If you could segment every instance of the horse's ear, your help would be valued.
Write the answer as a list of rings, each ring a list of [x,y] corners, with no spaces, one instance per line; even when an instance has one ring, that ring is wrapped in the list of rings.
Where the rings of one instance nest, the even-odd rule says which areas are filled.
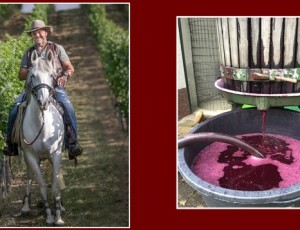
[[[37,54],[36,50],[34,50],[31,55],[31,62],[33,62],[38,58],[38,54]]]
[[[53,53],[50,49],[47,54],[47,58],[49,62],[50,61],[53,59]]]

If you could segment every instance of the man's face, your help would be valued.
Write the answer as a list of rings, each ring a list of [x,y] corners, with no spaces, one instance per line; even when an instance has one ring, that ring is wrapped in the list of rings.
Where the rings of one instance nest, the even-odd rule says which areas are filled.
[[[33,39],[34,40],[36,45],[41,46],[45,45],[47,41],[47,31],[46,31],[42,29],[39,30],[31,32],[31,35]]]

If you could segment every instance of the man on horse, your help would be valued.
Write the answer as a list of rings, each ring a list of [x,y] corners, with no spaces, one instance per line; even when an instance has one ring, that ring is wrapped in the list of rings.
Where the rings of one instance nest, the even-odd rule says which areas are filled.
[[[69,159],[72,160],[82,153],[82,149],[77,140],[77,123],[74,109],[65,90],[66,83],[74,73],[74,68],[64,48],[60,45],[47,40],[47,36],[52,34],[53,30],[53,26],[46,26],[44,22],[40,20],[35,20],[32,24],[30,30],[25,32],[31,36],[35,43],[35,45],[27,50],[23,56],[19,73],[19,80],[26,80],[31,67],[31,55],[34,50],[36,50],[39,56],[44,58],[50,48],[54,54],[57,68],[56,76],[52,76],[56,82],[55,93],[55,100],[64,108],[64,121],[66,125],[66,142],[65,140],[66,147],[69,151]],[[16,100],[16,102],[10,111],[7,128],[6,139],[7,146],[4,147],[3,152],[5,155],[12,156],[18,155],[18,149],[16,144],[12,142],[11,135],[13,126],[17,116],[19,104],[26,100],[26,92],[23,92]]]

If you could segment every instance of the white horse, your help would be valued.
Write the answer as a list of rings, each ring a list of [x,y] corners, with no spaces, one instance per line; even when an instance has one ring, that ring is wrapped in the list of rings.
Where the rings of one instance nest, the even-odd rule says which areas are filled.
[[[20,149],[24,154],[24,158],[27,166],[28,182],[23,206],[21,211],[24,215],[30,211],[29,199],[32,182],[34,176],[36,177],[40,187],[41,194],[43,198],[47,216],[46,225],[64,225],[61,214],[64,209],[61,204],[61,190],[59,182],[61,178],[61,159],[64,148],[64,140],[65,130],[62,116],[52,101],[54,93],[54,85],[53,76],[56,72],[54,56],[51,50],[49,50],[45,59],[38,56],[34,50],[31,57],[32,65],[27,81],[28,88],[27,97],[28,103],[21,128],[21,140]],[[41,161],[47,159],[52,163],[52,189],[55,199],[55,220],[48,201],[48,196],[47,185],[43,177],[40,167]]]

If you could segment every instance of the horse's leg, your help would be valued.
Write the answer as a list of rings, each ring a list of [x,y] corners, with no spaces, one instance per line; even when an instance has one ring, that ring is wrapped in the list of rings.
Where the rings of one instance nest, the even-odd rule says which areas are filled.
[[[49,160],[47,160],[45,164],[46,168],[47,175],[47,179],[50,183],[52,176],[52,162]],[[60,190],[62,190],[66,188],[65,182],[64,179],[62,172],[60,172],[59,182]]]
[[[56,153],[52,159],[52,173],[53,179],[52,188],[55,198],[55,208],[56,216],[55,225],[62,226],[60,225],[64,225],[64,222],[61,217],[62,211],[65,209],[62,207],[61,200],[61,190],[60,186],[61,176],[60,168],[61,162],[61,155]]]
[[[66,185],[65,184],[63,175],[62,170],[60,170],[60,174],[59,181],[60,190],[62,190],[66,188]],[[66,210],[63,205],[62,198],[61,200],[61,209],[62,213],[65,212],[66,212]]]
[[[27,166],[27,179],[28,179],[26,188],[26,192],[23,201],[23,206],[21,210],[21,214],[23,215],[27,215],[30,211],[30,195],[32,183],[34,175],[32,170],[28,166],[26,158],[25,159]]]
[[[47,173],[47,178],[49,182],[51,181],[53,173],[52,175],[52,162],[49,160],[47,160],[45,166],[46,164],[47,171],[46,169]],[[65,181],[64,183],[64,178],[62,172],[62,170],[60,170],[59,181],[60,191],[66,188]],[[62,203],[63,203],[61,198],[61,211],[64,212],[66,211]]]
[[[28,163],[30,167],[34,173],[39,184],[41,194],[43,198],[46,212],[47,216],[46,223],[47,225],[51,225],[54,223],[54,219],[49,205],[47,193],[47,186],[43,178],[43,176],[40,170],[39,164],[39,160],[37,159],[32,155],[27,153],[26,155]]]

